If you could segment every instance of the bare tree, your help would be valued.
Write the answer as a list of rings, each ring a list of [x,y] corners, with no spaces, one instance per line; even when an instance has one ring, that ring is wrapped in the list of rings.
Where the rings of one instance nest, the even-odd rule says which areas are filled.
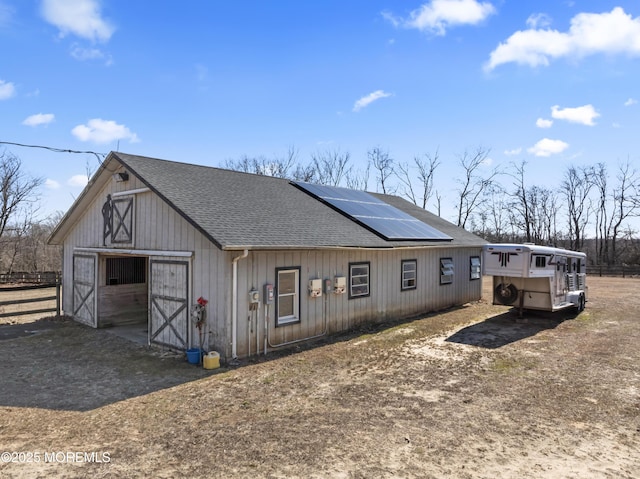
[[[355,170],[351,169],[346,173],[345,177],[345,181],[347,188],[357,190],[368,191],[368,184],[369,180],[371,163],[367,161],[367,164],[364,170]]]
[[[232,170],[255,174],[265,176],[269,176],[283,178],[291,178],[290,170],[297,162],[298,151],[291,146],[284,157],[279,158],[277,157],[270,159],[263,156],[251,158],[245,155],[240,160],[225,160],[225,168]]]
[[[463,179],[459,180],[460,188],[458,191],[458,201],[457,208],[458,212],[457,225],[464,228],[471,215],[476,213],[484,194],[489,191],[499,173],[498,169],[494,169],[482,175],[481,168],[486,165],[490,150],[479,147],[472,153],[465,151],[459,158],[459,163],[463,170]]]
[[[38,177],[32,177],[26,174],[22,169],[22,164],[19,158],[5,150],[0,153],[0,237],[1,239],[9,222],[15,219],[22,207],[37,200],[36,192],[38,187],[41,186],[44,180]]]
[[[519,165],[513,165],[517,174],[513,175],[516,180],[514,184],[516,190],[512,193],[513,201],[513,209],[517,211],[520,217],[516,220],[522,229],[527,242],[532,242],[532,205],[529,204],[529,200],[532,199],[532,195],[527,190],[525,183],[525,171],[526,161],[523,160]]]
[[[394,174],[394,161],[389,155],[388,151],[383,151],[379,146],[368,150],[368,158],[370,163],[377,171],[377,181],[382,193],[385,194],[391,194],[395,193],[395,189],[390,184],[390,179]]]
[[[316,173],[315,168],[311,165],[303,165],[297,164],[296,167],[291,176],[291,179],[304,182],[311,183],[317,183],[316,177]]]
[[[576,250],[581,250],[584,244],[585,230],[589,220],[589,198],[590,192],[593,186],[594,168],[585,166],[581,167],[569,166],[565,172],[564,178],[561,185],[561,193],[565,198],[567,206],[567,210],[569,249]]]
[[[557,246],[558,240],[557,219],[560,208],[559,207],[557,194],[553,189],[543,188],[541,191],[541,198],[540,209],[538,214],[541,223],[543,227],[544,235],[542,236],[546,242],[553,246]]]
[[[505,190],[501,186],[496,184],[489,191],[487,195],[485,205],[480,214],[483,224],[484,233],[482,237],[493,242],[501,242],[507,240],[507,231],[512,210],[510,203],[510,199]]]
[[[609,233],[609,212],[608,203],[609,199],[608,176],[605,163],[598,163],[594,169],[594,174],[593,178],[594,186],[598,193],[597,205],[595,208],[595,230],[596,258],[597,264],[602,264],[608,261]]]
[[[436,168],[440,165],[438,151],[432,156],[426,153],[423,158],[418,156],[414,157],[414,166],[417,171],[417,177],[419,184],[415,186],[413,181],[415,177],[411,166],[406,163],[398,163],[396,169],[396,174],[402,185],[403,193],[406,197],[416,205],[426,209],[428,201],[433,194],[434,178]]]
[[[624,228],[624,222],[631,217],[640,215],[640,196],[638,195],[640,187],[640,177],[637,170],[633,169],[627,159],[627,162],[619,166],[617,177],[618,183],[613,192],[613,211],[611,217],[608,236],[611,238],[611,262],[616,263],[618,260],[618,240]]]
[[[314,179],[316,183],[331,186],[339,186],[348,174],[351,168],[350,164],[350,152],[343,153],[337,150],[326,150],[321,152],[317,152],[311,155],[312,168],[315,172]]]

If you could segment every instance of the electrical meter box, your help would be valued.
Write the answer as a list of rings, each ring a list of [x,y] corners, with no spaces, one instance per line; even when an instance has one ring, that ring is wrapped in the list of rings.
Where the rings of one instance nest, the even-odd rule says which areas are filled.
[[[318,297],[322,296],[322,279],[311,279],[308,284],[309,296],[312,297]]]
[[[346,278],[343,276],[336,276],[334,279],[334,293],[337,294],[341,294],[345,293],[346,289]]]
[[[252,305],[253,304],[259,303],[260,299],[259,291],[255,289],[252,289],[249,293],[249,301]]]
[[[333,292],[333,287],[331,279],[328,278],[324,280],[324,290],[325,294],[329,294]]]
[[[263,298],[264,304],[273,304],[274,300],[274,287],[272,284],[266,283],[263,288],[264,290]]]

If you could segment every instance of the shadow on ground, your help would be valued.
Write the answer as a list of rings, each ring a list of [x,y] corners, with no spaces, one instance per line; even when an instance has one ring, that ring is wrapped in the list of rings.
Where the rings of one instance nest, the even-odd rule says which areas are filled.
[[[0,407],[18,407],[78,411],[88,411],[116,402],[158,391],[205,377],[222,370],[209,371],[188,363],[183,355],[164,352],[135,343],[105,331],[87,327],[71,321],[51,321],[42,320],[31,323],[0,326],[0,354]]]
[[[470,345],[490,349],[496,349],[515,342],[532,337],[543,331],[556,328],[563,321],[575,318],[576,313],[567,311],[561,311],[553,313],[525,311],[524,316],[520,318],[517,311],[513,309],[502,314],[489,318],[484,321],[466,327],[458,331],[445,340],[449,342]]]

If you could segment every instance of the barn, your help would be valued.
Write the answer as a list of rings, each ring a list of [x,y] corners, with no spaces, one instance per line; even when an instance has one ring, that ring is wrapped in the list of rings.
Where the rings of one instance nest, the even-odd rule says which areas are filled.
[[[486,241],[399,197],[304,183],[204,166],[111,152],[53,232],[49,242],[63,247],[63,307],[65,314],[95,329],[136,324],[147,331],[149,343],[181,351],[204,344],[204,349],[218,351],[223,359],[244,358],[358,326],[363,323],[405,318],[476,300],[481,298],[481,250]]]

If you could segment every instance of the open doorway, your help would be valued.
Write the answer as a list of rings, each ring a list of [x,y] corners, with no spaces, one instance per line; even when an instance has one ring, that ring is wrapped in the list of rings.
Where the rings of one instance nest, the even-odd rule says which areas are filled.
[[[128,256],[102,255],[100,259],[100,265],[98,279],[98,328],[112,328],[121,332],[130,339],[146,344],[148,339],[148,258],[144,256]]]

